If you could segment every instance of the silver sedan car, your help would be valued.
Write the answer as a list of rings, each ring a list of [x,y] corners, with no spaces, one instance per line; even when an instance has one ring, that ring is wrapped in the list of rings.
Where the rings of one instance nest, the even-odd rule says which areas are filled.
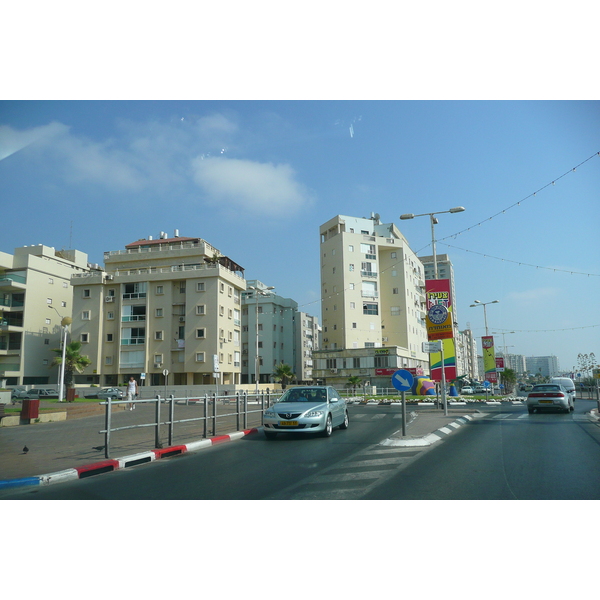
[[[331,435],[333,428],[338,426],[342,429],[347,429],[349,420],[346,402],[332,386],[303,386],[288,389],[278,401],[264,412],[264,434],[269,439],[274,439],[277,433],[298,432],[319,434],[327,437]]]
[[[567,390],[558,384],[539,384],[534,386],[532,390],[528,394],[526,402],[529,415],[536,410],[545,409],[560,409],[568,413],[574,410],[574,405],[571,396]]]

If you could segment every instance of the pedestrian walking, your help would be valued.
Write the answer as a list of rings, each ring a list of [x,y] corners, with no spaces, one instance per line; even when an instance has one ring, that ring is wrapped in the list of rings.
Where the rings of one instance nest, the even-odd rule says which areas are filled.
[[[134,377],[135,376],[130,376],[129,382],[127,383],[126,394],[127,399],[129,403],[129,410],[135,409],[135,405],[134,401],[138,394],[138,386],[137,382]]]

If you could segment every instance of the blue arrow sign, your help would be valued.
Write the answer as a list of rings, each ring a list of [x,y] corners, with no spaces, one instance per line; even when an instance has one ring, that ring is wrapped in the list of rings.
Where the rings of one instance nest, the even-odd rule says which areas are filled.
[[[397,370],[392,377],[392,386],[399,391],[407,391],[411,389],[413,385],[414,380],[413,376],[409,371],[405,370]]]

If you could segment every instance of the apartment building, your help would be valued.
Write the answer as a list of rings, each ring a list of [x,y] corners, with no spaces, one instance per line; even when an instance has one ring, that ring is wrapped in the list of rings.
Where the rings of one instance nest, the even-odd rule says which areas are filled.
[[[273,291],[274,287],[269,287],[257,280],[247,280],[247,289],[242,295],[242,383],[256,383],[256,374],[260,384],[273,383],[275,370],[280,363],[288,364],[296,376],[296,382],[312,382],[312,352],[318,345],[318,333],[320,328],[316,317],[298,311],[298,304],[294,300],[280,296]],[[255,360],[258,355],[258,368]]]
[[[553,355],[550,356],[526,357],[526,365],[527,371],[530,376],[535,376],[550,377],[559,376],[561,373],[559,369],[559,362],[557,357]]]
[[[122,250],[105,252],[104,267],[71,278],[73,289],[73,315],[72,336],[84,344],[84,352],[93,361],[83,374],[76,376],[76,384],[121,385],[132,375],[150,385],[162,385],[167,371],[169,385],[235,385],[241,382],[241,294],[246,288],[243,268],[199,237],[180,237],[177,229],[171,238],[162,231],[157,239],[149,238],[130,243]]]
[[[458,375],[466,375],[468,379],[475,380],[480,380],[479,362],[477,356],[477,343],[469,324],[467,324],[467,329],[455,332],[455,341],[457,364],[457,371]]]
[[[410,248],[405,238],[393,223],[383,224],[376,213],[369,218],[361,218],[339,215],[320,226],[320,246],[322,317],[322,346],[315,363],[314,377],[339,385],[346,385],[347,375],[328,368],[324,352],[380,348],[399,348],[391,353],[398,357],[402,367],[418,369],[428,368],[430,358],[422,350],[422,342],[427,341],[425,321],[424,269],[420,260]],[[373,385],[389,385],[389,376],[376,377]],[[370,353],[363,352],[365,358]]]
[[[62,331],[61,322],[63,318],[72,316],[72,290],[70,282],[72,274],[86,274],[89,270],[86,254],[75,250],[59,250],[41,245],[17,247],[12,255],[0,251],[0,385],[42,385],[49,386],[58,384],[58,368],[50,368],[56,353],[52,351],[61,346]]]

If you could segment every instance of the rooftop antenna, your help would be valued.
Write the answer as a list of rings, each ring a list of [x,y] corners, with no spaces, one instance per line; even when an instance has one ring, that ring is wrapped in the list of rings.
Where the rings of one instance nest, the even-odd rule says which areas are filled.
[[[70,224],[70,228],[69,245],[69,249],[72,249],[72,235],[73,225],[73,221],[71,221]]]

